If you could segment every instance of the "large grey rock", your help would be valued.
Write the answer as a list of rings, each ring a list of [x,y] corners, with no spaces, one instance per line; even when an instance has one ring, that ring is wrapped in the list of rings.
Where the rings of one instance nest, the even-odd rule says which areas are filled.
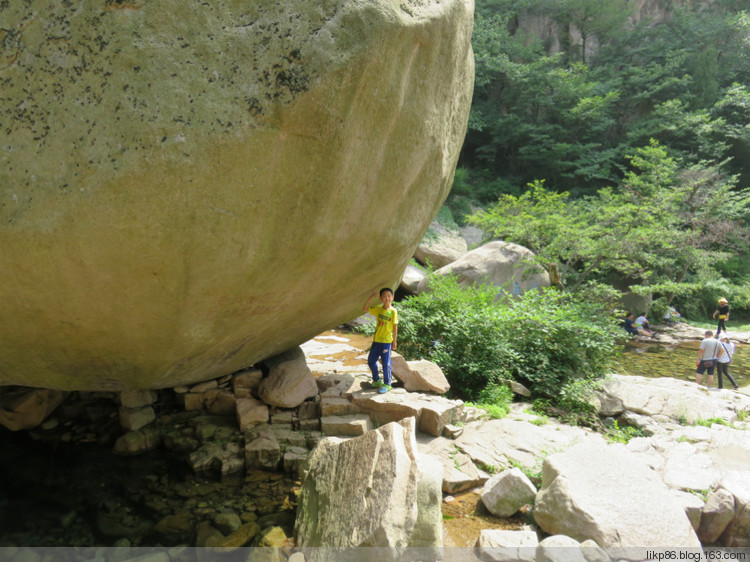
[[[227,443],[205,443],[198,449],[189,454],[189,463],[196,473],[208,471],[216,471],[222,476],[241,472],[245,470],[245,455],[242,447],[239,443],[233,442]]]
[[[430,435],[437,436],[443,435],[445,428],[463,420],[463,402],[445,399],[441,397],[427,397],[422,401],[419,419],[419,430]]]
[[[136,431],[147,425],[156,419],[156,414],[152,406],[144,406],[146,407],[134,408],[119,407],[119,418],[121,426],[124,428],[131,431]]]
[[[304,2],[299,0],[111,2],[89,3],[30,0],[4,3],[0,27],[4,38],[0,55],[0,106],[3,112],[0,146],[0,271],[0,384],[63,389],[156,389],[187,384],[235,372],[354,317],[373,288],[396,282],[448,193],[466,128],[473,86],[472,0],[395,0]]]
[[[610,554],[622,554],[622,549],[631,549],[626,558],[636,556],[645,558],[645,548],[701,547],[700,543],[681,505],[675,500],[657,474],[622,446],[583,443],[550,456],[544,461],[542,486],[536,498],[534,516],[537,523],[548,533],[566,535],[580,541],[592,539]]]
[[[735,500],[733,494],[724,489],[718,489],[710,495],[702,511],[699,529],[697,531],[699,538],[703,544],[712,544],[718,540],[729,524],[734,519],[735,513]]]
[[[483,529],[480,533],[476,546],[481,559],[490,562],[536,562],[536,549],[539,543],[537,533],[529,529],[516,530],[496,529]]]
[[[533,263],[534,254],[525,247],[512,243],[501,241],[493,241],[467,253],[459,259],[437,270],[434,274],[456,276],[460,284],[466,286],[481,284],[490,284],[505,288],[509,292],[513,294],[521,293],[532,288],[542,288],[550,285],[549,275],[537,264]],[[428,285],[428,280],[424,279],[419,286],[419,292],[426,290]]]
[[[418,434],[418,445],[420,452],[439,458],[443,465],[443,474],[442,491],[448,494],[454,494],[483,485],[491,477],[487,473],[479,469],[468,455],[456,448],[453,440],[441,437],[433,438]]]
[[[670,493],[683,508],[694,530],[697,532],[699,528],[701,519],[702,511],[705,502],[695,494],[678,490],[670,490]]]
[[[148,390],[144,391],[125,391],[120,393],[120,404],[125,407],[130,408],[136,408],[144,406],[148,406],[156,402],[158,396],[155,391]]]
[[[462,435],[456,440],[456,444],[476,462],[482,465],[494,467],[498,469],[507,468],[515,462],[528,469],[539,470],[541,460],[551,451],[558,451],[566,449],[576,443],[592,441],[598,443],[606,443],[602,436],[579,427],[561,424],[551,419],[544,425],[537,425],[530,422],[537,416],[527,416],[514,411],[506,418],[466,424]]]
[[[245,433],[245,440],[246,444],[244,450],[245,463],[248,470],[257,468],[273,470],[277,469],[282,461],[282,453],[280,445],[274,432],[268,424],[261,424],[253,427]]]
[[[414,420],[410,418],[401,422],[387,424],[362,436],[344,441],[337,438],[329,438],[322,440],[311,455],[306,476],[301,489],[296,521],[297,544],[302,547],[345,547],[376,546],[383,547],[440,546],[439,542],[427,545],[425,539],[432,534],[432,540],[439,541],[438,532],[427,532],[423,518],[429,513],[438,520],[431,523],[433,527],[441,524],[440,510],[430,504],[438,501],[441,495],[439,489],[428,492],[420,487],[422,478],[414,436],[415,430]],[[423,498],[431,505],[419,506],[419,498]],[[434,477],[430,477],[433,487],[438,485]]]
[[[409,264],[402,275],[399,288],[409,294],[416,294],[418,291],[419,284],[426,276],[425,271],[419,267]]]
[[[543,539],[536,548],[536,558],[537,562],[587,562],[581,549],[581,544],[573,538],[563,535],[553,535]]]
[[[257,389],[259,398],[266,404],[285,408],[293,408],[298,406],[307,399],[316,396],[318,392],[318,386],[301,350],[297,347],[294,351],[281,354],[273,359],[268,377],[262,380]]]
[[[411,361],[406,361],[400,354],[392,353],[392,364],[393,376],[403,383],[405,389],[410,392],[433,392],[437,394],[444,394],[450,389],[450,385],[441,368],[436,364],[430,361],[424,359]]]
[[[351,437],[352,436],[360,436],[371,430],[373,426],[371,418],[366,414],[350,414],[352,415],[335,416],[325,416],[320,419],[320,427],[322,432],[327,435]]]
[[[446,425],[455,423],[464,419],[464,406],[461,400],[452,400],[439,396],[408,392],[401,388],[395,388],[385,394],[380,394],[372,389],[361,390],[351,394],[352,402],[364,412],[366,412],[375,423],[383,424],[404,419],[410,417],[416,418],[419,430],[440,437]]]
[[[717,484],[721,476],[721,471],[708,454],[700,452],[694,445],[686,442],[672,444],[669,448],[665,448],[663,455],[665,462],[661,468],[662,477],[665,483],[670,487],[683,490],[704,490],[713,489]]]
[[[518,467],[500,472],[489,479],[484,485],[481,496],[481,501],[492,514],[501,517],[509,517],[515,513],[523,506],[533,503],[537,490],[525,474]]]
[[[443,545],[442,495],[443,467],[442,463],[438,457],[417,453],[416,458],[421,477],[418,483],[417,495],[418,511],[417,521],[410,540],[410,547],[437,547]]]
[[[379,394],[375,389],[368,389],[355,392],[352,396],[352,402],[368,414],[373,421],[379,424],[384,424],[412,417],[418,418],[421,410],[421,396],[413,393],[409,393],[400,388],[394,388],[389,393]]]
[[[255,424],[267,423],[269,420],[269,409],[266,404],[253,398],[239,398],[236,403],[236,416],[239,428],[243,431]]]
[[[415,252],[415,257],[417,261],[424,265],[428,264],[435,269],[441,268],[457,260],[467,253],[467,243],[458,229],[454,230],[447,227],[434,220],[430,225],[428,230]]]
[[[12,389],[0,389],[0,425],[14,431],[33,428],[41,424],[63,401],[68,394],[64,392],[45,389],[30,389],[26,388]]]
[[[745,548],[750,547],[750,478],[748,478],[748,471],[746,467],[743,471],[735,470],[729,471],[722,480],[721,487],[733,494],[735,501],[735,514],[733,518],[722,535],[720,540],[721,544],[730,547],[741,547]]]

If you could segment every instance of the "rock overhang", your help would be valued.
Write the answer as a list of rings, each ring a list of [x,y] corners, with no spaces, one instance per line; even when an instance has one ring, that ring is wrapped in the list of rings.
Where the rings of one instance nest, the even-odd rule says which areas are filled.
[[[214,378],[290,348],[325,329],[354,317],[372,288],[397,281],[437,209],[447,195],[466,126],[473,79],[470,2],[326,2],[310,7],[298,2],[256,2],[244,7],[230,1],[197,6],[176,2],[89,2],[74,6],[35,0],[4,12],[1,24],[5,38],[0,69],[4,129],[0,133],[0,298],[4,304],[0,326],[0,383],[79,390],[159,388]]]

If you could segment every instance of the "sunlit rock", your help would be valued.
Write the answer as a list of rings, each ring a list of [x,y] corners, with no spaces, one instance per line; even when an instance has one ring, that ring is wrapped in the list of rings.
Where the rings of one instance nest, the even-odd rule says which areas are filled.
[[[396,283],[449,190],[467,122],[473,82],[473,60],[470,43],[473,15],[472,0],[275,1],[186,3],[178,0],[117,2],[30,0],[5,3],[0,19],[0,297],[0,384],[66,389],[153,389],[193,383],[230,373],[285,350],[355,316],[373,288]]]

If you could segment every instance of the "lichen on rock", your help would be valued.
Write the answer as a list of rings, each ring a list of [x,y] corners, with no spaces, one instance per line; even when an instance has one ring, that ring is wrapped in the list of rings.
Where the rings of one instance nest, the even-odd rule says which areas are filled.
[[[295,346],[323,330],[353,318],[373,287],[396,283],[449,189],[466,126],[473,82],[471,42],[472,1],[326,0],[311,4],[292,0],[239,3],[226,0],[204,3],[87,0],[77,3],[31,0],[5,5],[0,15],[0,285],[0,383],[62,389],[147,389],[189,384],[230,373]]]

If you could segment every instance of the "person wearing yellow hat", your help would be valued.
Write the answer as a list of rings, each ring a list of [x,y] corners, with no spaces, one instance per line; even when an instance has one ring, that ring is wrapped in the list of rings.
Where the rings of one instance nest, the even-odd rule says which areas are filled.
[[[718,314],[718,325],[715,338],[718,338],[722,329],[726,335],[727,333],[725,322],[729,320],[730,311],[728,299],[721,297],[723,298],[718,299],[719,308],[714,312],[712,316],[715,320]]]

